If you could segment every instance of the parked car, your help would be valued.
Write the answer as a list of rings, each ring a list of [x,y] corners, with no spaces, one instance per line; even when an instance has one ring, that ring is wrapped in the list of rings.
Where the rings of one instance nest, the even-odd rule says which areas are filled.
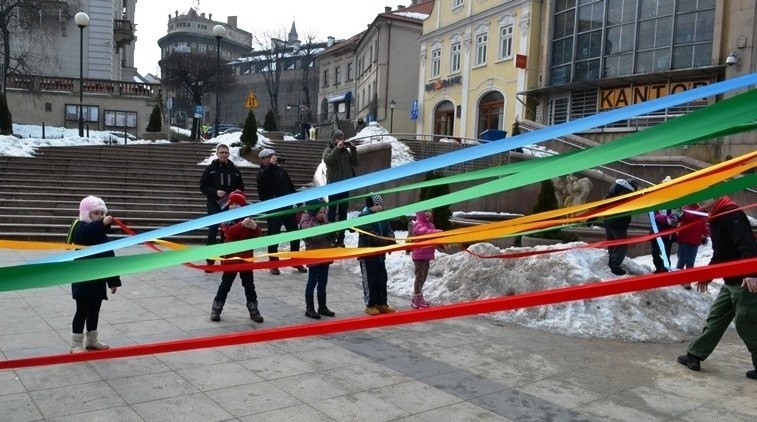
[[[226,131],[232,129],[240,130],[241,132],[241,128],[238,128],[237,125],[233,124],[219,124],[218,129],[220,134],[222,134]],[[205,138],[208,139],[215,137],[215,129],[214,125],[211,125],[205,134]]]

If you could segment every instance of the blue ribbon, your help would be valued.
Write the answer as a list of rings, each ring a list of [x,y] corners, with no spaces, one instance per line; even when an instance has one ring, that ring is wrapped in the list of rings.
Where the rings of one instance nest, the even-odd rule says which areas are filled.
[[[709,97],[757,84],[757,72],[747,75],[618,109],[548,127],[504,140],[479,145],[391,168],[378,171],[319,187],[309,189],[235,209],[120,239],[76,251],[45,257],[31,263],[63,262],[107,251],[123,248],[228,221],[258,214],[346,191],[355,190],[376,184],[403,178],[454,165],[462,162],[506,152],[513,149],[576,133],[622,120]]]

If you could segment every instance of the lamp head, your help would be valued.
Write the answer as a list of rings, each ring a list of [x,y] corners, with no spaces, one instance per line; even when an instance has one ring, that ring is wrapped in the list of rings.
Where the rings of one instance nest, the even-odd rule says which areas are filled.
[[[83,12],[79,12],[75,15],[74,20],[75,22],[78,27],[83,29],[84,27],[88,26],[89,22],[89,17],[87,13]]]
[[[224,26],[219,24],[214,26],[212,31],[214,36],[215,37],[219,39],[224,38],[226,34],[226,30]]]
[[[396,104],[396,102],[392,99],[389,104],[390,108],[391,109],[393,110],[395,108]]]
[[[727,57],[726,59],[726,63],[728,66],[732,66],[737,63],[739,62],[739,60],[735,54],[736,53],[731,52]]]

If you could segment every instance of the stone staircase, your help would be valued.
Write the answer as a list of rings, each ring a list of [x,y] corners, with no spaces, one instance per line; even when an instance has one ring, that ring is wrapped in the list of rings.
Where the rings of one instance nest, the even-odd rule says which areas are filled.
[[[38,148],[34,158],[0,156],[0,198],[0,239],[13,240],[64,241],[71,221],[78,216],[78,204],[83,197],[90,195],[101,196],[109,208],[109,212],[137,232],[143,232],[183,222],[206,215],[205,197],[199,192],[199,181],[205,166],[197,165],[213,153],[215,145],[194,143],[173,143],[169,144],[51,147]],[[275,142],[273,148],[287,159],[285,166],[296,186],[309,186],[326,142]],[[244,178],[249,201],[258,201],[255,181],[256,167],[240,167]],[[170,237],[166,239],[187,244],[204,244],[206,229],[201,229]],[[114,230],[113,238],[125,236],[120,230]],[[256,158],[258,151],[253,151]]]

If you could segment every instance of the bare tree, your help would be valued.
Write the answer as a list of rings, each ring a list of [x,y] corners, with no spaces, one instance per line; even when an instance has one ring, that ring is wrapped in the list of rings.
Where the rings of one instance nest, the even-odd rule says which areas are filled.
[[[281,73],[285,66],[285,60],[288,54],[291,54],[292,48],[288,46],[284,36],[276,37],[269,33],[265,33],[261,36],[253,35],[253,45],[258,52],[255,56],[254,65],[256,72],[260,73],[263,77],[269,99],[270,106],[275,116],[279,117],[279,108],[278,99],[280,88],[280,83]]]
[[[64,22],[61,26],[60,19],[71,19],[70,11],[79,9],[79,0],[72,0],[57,2],[53,2],[42,0],[0,0],[0,41],[2,49],[2,60],[0,61],[3,92],[5,91],[7,75],[13,73],[26,74],[35,73],[54,62],[55,55],[47,54],[47,46],[52,44],[48,42],[66,27]]]
[[[315,62],[315,55],[321,50],[316,48],[316,35],[309,33],[305,35],[305,42],[301,46],[298,53],[299,57],[300,66],[302,74],[302,88],[304,96],[304,106],[308,109],[306,121],[308,122],[312,122],[312,109],[310,96],[309,77]]]
[[[193,103],[199,105],[206,94],[213,94],[230,91],[234,84],[234,79],[232,69],[226,61],[222,61],[220,66],[216,67],[216,56],[214,52],[202,53],[186,52],[188,53],[175,52],[160,60],[159,64],[161,68],[161,79],[162,85],[169,89],[186,93],[188,97],[192,99]],[[192,139],[196,139],[197,126],[195,123],[192,128]],[[215,76],[218,70],[218,77]]]

